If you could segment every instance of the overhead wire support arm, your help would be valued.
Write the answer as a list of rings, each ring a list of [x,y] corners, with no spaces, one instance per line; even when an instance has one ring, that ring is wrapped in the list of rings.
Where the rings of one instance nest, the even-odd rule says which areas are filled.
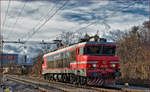
[[[27,42],[23,41],[1,41],[4,43],[14,43],[25,44]],[[33,42],[31,43],[44,44],[54,44],[56,43],[49,42],[45,42],[41,41],[43,42],[35,41],[29,41],[30,43]]]

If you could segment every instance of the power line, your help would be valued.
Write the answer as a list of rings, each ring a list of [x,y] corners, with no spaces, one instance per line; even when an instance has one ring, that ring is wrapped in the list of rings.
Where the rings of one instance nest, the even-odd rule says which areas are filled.
[[[133,5],[135,4],[135,2],[125,7],[119,9],[108,15],[104,17],[103,16],[103,20],[102,18],[103,22],[102,23],[107,26],[109,26],[104,22],[104,19],[105,19],[109,17],[110,17],[116,13],[128,8]],[[99,20],[96,21],[91,23],[87,25],[76,30],[73,31],[76,32],[77,32],[81,30],[86,29],[86,28],[99,22]],[[59,34],[55,36],[60,36],[60,34]]]
[[[53,8],[49,8],[48,11],[48,13],[43,17],[42,15],[39,19],[41,20],[30,30],[35,30],[36,27],[41,24],[42,21],[48,16],[49,16],[54,9],[56,7],[51,7]],[[19,39],[22,39],[27,36],[32,32],[30,31],[28,32],[23,36]],[[58,2],[57,1],[55,6],[57,6]]]
[[[40,31],[41,28],[47,23],[48,23],[48,21],[54,17],[57,13],[58,12],[67,4],[69,0],[67,0],[64,4],[55,11],[52,16],[48,17],[46,21],[35,30],[34,30],[32,34],[29,35],[28,39],[24,41],[25,43],[29,41],[28,40],[32,38],[34,34],[35,34]],[[22,47],[18,48],[19,49]]]
[[[32,38],[33,35],[40,31],[41,28],[54,16],[61,8],[61,7],[51,16],[41,25],[36,29],[38,30],[34,30],[32,34],[30,34],[28,38],[25,42],[26,42],[31,38]],[[109,15],[106,16],[101,20],[105,21],[103,20],[111,16],[116,13],[128,8],[136,3],[132,3],[134,4],[129,5],[126,7],[121,8],[116,11],[115,11]],[[79,31],[88,27],[100,21],[96,21],[88,25],[77,30],[75,31]],[[65,5],[65,2],[64,5],[62,7],[66,6]]]
[[[128,8],[136,3],[133,3],[131,4],[126,7],[124,7],[116,11],[115,11],[111,14],[106,16],[102,19],[104,23],[104,19],[108,18],[109,17],[110,17],[116,13]],[[87,25],[87,26],[80,28],[76,30],[75,31],[75,32],[85,29],[90,26],[97,23],[98,22],[99,22],[99,20],[92,23]]]
[[[62,9],[68,2],[68,0],[64,3],[64,4],[55,11],[52,16],[48,17],[48,19],[35,30],[34,30],[32,34],[31,33],[26,41],[32,38],[34,34],[35,35],[38,31],[39,32],[42,27],[47,23],[48,23],[50,19],[51,19],[56,15],[58,11]]]
[[[20,9],[20,13],[19,11],[17,15],[19,16],[16,18],[16,20],[12,27],[11,33],[9,33],[6,39],[8,39],[10,35],[14,30],[14,28],[15,28],[18,21],[22,13],[22,12],[24,9],[27,3],[27,2],[28,1],[24,2],[24,4],[22,8]]]
[[[5,24],[7,20],[7,17],[10,5],[11,1],[12,0],[9,0],[7,8],[3,22],[3,30],[5,25]]]

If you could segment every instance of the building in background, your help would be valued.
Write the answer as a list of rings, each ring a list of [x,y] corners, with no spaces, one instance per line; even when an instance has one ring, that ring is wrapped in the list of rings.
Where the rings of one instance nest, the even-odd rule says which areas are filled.
[[[2,66],[4,66],[8,64],[9,63],[18,64],[18,54],[2,54],[2,57],[1,62]]]
[[[8,54],[4,53],[2,55],[1,61],[1,65],[4,66],[5,66],[9,63],[14,64],[18,66],[18,65],[22,65],[26,64],[27,58],[27,56],[26,55],[18,54],[14,54],[6,53]]]

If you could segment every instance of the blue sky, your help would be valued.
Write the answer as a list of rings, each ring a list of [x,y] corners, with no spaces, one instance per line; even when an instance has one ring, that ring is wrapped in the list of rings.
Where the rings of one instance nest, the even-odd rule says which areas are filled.
[[[109,33],[109,31],[118,30],[124,31],[131,28],[133,26],[137,25],[141,25],[144,21],[148,21],[149,19],[149,4],[148,0],[138,1],[133,0],[129,1],[123,0],[125,1],[112,1],[97,0],[93,1],[70,1],[49,21],[40,29],[40,31],[33,35],[30,39],[31,40],[42,41],[40,40],[51,41],[58,35],[63,31],[75,31],[81,28],[85,27],[90,24],[93,23],[93,24],[82,30],[80,30],[81,32],[86,33],[93,35],[99,30],[100,37],[101,36],[102,36]],[[25,1],[12,1],[10,2],[10,6],[8,10],[8,15],[6,16],[6,12],[8,3],[8,1],[1,1],[1,24],[3,24],[5,16],[7,17],[6,18],[5,25],[2,25],[1,26],[4,40],[18,40],[16,39],[26,40],[33,31],[34,26],[35,28],[35,32],[40,25],[60,7],[62,6],[62,5],[65,1],[33,1],[23,0]],[[24,5],[25,3],[25,6],[19,16],[20,11]],[[16,20],[17,19],[18,19],[16,25],[14,25]],[[51,10],[52,11],[48,14],[46,13]]]

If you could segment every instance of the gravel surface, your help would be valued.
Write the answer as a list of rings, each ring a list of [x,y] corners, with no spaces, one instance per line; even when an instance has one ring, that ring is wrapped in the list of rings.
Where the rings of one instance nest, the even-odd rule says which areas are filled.
[[[3,86],[1,86],[1,91],[0,92],[3,92],[5,90],[9,89],[10,92],[41,92],[41,91],[39,91],[38,89],[33,88],[30,86],[19,84],[13,81],[10,81],[11,80],[3,81]],[[2,90],[3,90],[3,91]]]
[[[60,88],[66,91],[73,92],[100,92],[96,90],[92,90],[83,88],[79,88],[66,85],[60,84],[51,83],[47,83],[43,82],[39,80],[34,80],[26,78],[29,80],[31,81],[29,82],[33,81],[34,83],[34,81],[39,82],[43,84],[44,83],[44,85],[39,86],[42,87],[46,88],[46,89],[51,91],[54,92],[65,92],[56,88]],[[6,81],[7,80],[4,80],[6,85],[7,82],[7,86],[9,84],[10,85],[14,85],[12,84],[16,85],[14,87],[16,91],[15,92],[20,89],[31,89],[31,91],[28,92],[38,92],[36,91],[38,90],[34,90],[32,91],[32,87],[28,86],[21,85],[17,83],[13,84],[15,83],[11,81],[10,83],[10,80]],[[20,80],[25,79],[27,79],[23,77],[19,77],[18,79],[22,79]],[[5,79],[8,77],[4,78]]]
[[[24,85],[20,83],[12,81],[13,80],[8,80],[6,76],[5,78],[5,74],[3,77],[2,84],[3,84],[0,88],[0,92],[6,92],[4,91],[9,90],[9,92],[45,92],[43,91],[42,91],[33,87],[28,85]],[[62,91],[55,89],[51,87],[47,87],[45,88],[51,92],[62,92]],[[42,87],[41,85],[40,87]]]

